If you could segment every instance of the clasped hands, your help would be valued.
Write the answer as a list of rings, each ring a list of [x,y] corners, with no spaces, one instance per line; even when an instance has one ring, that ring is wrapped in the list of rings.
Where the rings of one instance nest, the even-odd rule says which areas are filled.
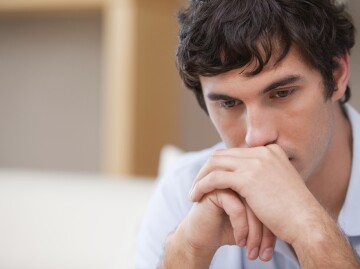
[[[302,178],[296,170],[283,150],[277,144],[263,147],[244,149],[235,148],[216,151],[202,168],[196,178],[189,196],[192,201],[196,202],[185,220],[186,224],[186,237],[190,246],[195,249],[206,249],[214,253],[220,247],[224,245],[236,245],[247,248],[247,257],[252,260],[260,257],[264,262],[272,259],[276,238],[277,237],[292,245],[298,238],[300,229],[309,219],[312,207],[318,207],[318,203],[307,188]]]

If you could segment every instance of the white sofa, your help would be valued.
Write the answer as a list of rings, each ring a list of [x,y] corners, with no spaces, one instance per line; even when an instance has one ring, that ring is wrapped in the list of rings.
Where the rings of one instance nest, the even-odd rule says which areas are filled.
[[[113,178],[97,175],[63,174],[23,171],[0,171],[0,268],[5,269],[93,269],[107,268],[130,269],[134,268],[134,260],[135,238],[145,209],[155,183],[153,179],[129,178]]]

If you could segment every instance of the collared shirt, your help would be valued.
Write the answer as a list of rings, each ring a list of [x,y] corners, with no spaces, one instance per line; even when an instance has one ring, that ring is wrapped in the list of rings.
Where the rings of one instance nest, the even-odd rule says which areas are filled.
[[[198,152],[184,154],[172,168],[168,170],[158,182],[156,190],[151,200],[141,228],[139,234],[137,248],[136,269],[150,269],[157,268],[162,258],[164,251],[165,241],[169,233],[171,233],[185,217],[191,209],[192,205],[188,198],[188,193],[198,172],[210,156],[213,151],[220,148],[224,148],[224,144],[220,143],[209,149]],[[352,165],[350,181],[345,201],[339,215],[338,222],[344,233],[349,239],[355,250],[360,254],[360,139],[360,116],[350,105],[346,105],[346,110],[352,126],[353,148]],[[219,269],[276,269],[280,268],[293,269],[298,269],[300,268],[297,260],[293,253],[285,242],[277,240],[272,261],[267,262],[263,262],[258,259],[254,261],[248,260],[246,256],[246,250],[237,246],[224,246],[218,249],[212,261],[210,268]]]

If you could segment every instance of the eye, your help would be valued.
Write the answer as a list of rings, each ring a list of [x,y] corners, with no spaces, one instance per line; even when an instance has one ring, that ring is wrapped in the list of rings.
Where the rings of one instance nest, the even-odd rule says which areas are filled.
[[[221,108],[232,108],[240,104],[240,101],[238,100],[228,100],[221,102],[220,105]]]
[[[287,97],[293,93],[295,89],[290,89],[288,90],[277,90],[273,92],[270,94],[270,98],[283,98]]]

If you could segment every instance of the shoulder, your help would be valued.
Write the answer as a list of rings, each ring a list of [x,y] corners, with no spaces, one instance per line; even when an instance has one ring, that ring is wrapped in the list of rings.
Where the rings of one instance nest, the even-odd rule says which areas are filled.
[[[345,106],[345,110],[350,122],[352,126],[352,128],[358,128],[358,124],[360,123],[360,115],[358,111],[352,106],[350,104],[346,104]]]
[[[192,186],[194,180],[199,171],[214,151],[224,147],[222,143],[220,143],[210,148],[199,151],[184,153],[172,163],[158,180],[156,189],[153,198],[153,204],[158,208],[163,207],[166,203],[167,210],[171,211],[176,215],[176,219],[180,220],[185,217],[192,205],[192,204],[188,198],[188,194]]]
[[[199,170],[209,157],[214,151],[221,148],[223,144],[218,144],[210,148],[196,152],[191,152],[183,154],[174,161],[164,172],[157,182],[157,186],[148,205],[138,236],[136,265],[136,268],[155,268],[159,262],[163,254],[165,242],[168,234],[172,232],[184,218],[192,207],[192,203],[188,198],[188,193],[192,185],[192,183]]]

